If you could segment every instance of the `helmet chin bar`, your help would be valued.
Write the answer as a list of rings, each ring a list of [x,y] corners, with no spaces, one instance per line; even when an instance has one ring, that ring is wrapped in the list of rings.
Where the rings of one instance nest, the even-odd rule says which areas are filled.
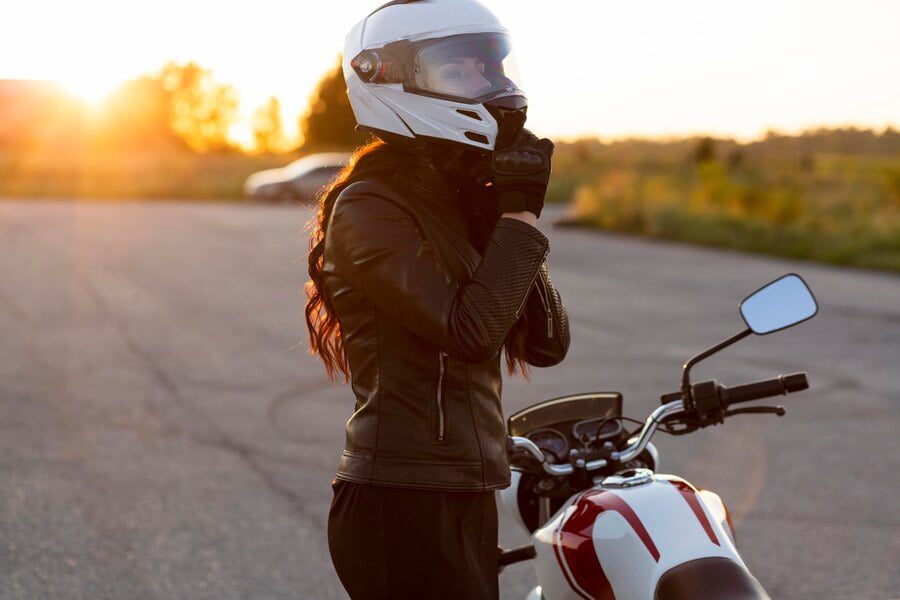
[[[498,129],[502,129],[503,122],[513,113],[522,113],[524,123],[527,112],[527,99],[521,95],[514,95],[510,96],[505,96],[490,100],[484,103],[484,106],[495,119],[498,125]],[[518,131],[514,132],[517,136]]]
[[[410,134],[389,131],[381,128],[361,124],[356,126],[357,131],[366,131],[399,149],[411,152],[431,152],[431,148],[445,148],[450,151],[466,150],[486,158],[492,156],[492,148],[483,146],[488,144],[487,136],[475,132],[482,131],[487,132],[482,124],[485,118],[494,117],[497,132],[505,120],[515,113],[521,114],[523,123],[527,114],[527,100],[524,95],[511,95],[492,99],[468,109],[452,105],[445,109],[448,115],[463,115],[474,118],[471,128],[476,131],[464,131],[466,138],[477,143],[468,143],[462,139],[451,139],[417,132],[416,122],[413,120],[408,123],[403,117],[409,118],[408,115],[399,115],[404,126],[404,130]],[[476,113],[480,110],[488,112],[481,117]],[[460,127],[459,123],[453,126]]]
[[[509,95],[492,99],[484,102],[485,107],[500,121],[507,113],[516,111],[527,112],[527,100],[525,96],[521,95]]]
[[[490,156],[492,151],[488,149],[484,149],[452,140],[419,134],[412,137],[367,126],[357,125],[355,130],[368,132],[400,150],[411,153],[426,153],[430,155],[437,151],[443,150],[450,154],[459,154],[469,152],[486,158]]]
[[[459,141],[415,133],[412,137],[375,128],[361,125],[356,129],[367,131],[402,151],[413,153],[424,153],[429,155],[437,168],[452,178],[464,178],[479,186],[486,186],[491,180],[490,160],[493,150],[479,147]],[[527,112],[527,98],[523,95],[512,95],[495,98],[487,101],[482,105],[496,121],[499,130],[504,120],[515,114],[522,114],[523,120]],[[456,108],[456,112],[466,113],[464,109]]]

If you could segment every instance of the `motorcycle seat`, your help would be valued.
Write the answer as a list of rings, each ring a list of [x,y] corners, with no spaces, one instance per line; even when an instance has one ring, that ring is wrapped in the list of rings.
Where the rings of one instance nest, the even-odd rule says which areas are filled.
[[[724,557],[709,557],[686,562],[667,571],[659,580],[654,597],[655,600],[771,600],[768,595],[753,575],[744,567],[736,562]]]

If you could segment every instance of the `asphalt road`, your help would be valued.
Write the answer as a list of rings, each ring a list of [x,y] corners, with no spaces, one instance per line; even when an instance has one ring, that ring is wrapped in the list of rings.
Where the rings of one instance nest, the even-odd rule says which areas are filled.
[[[1,202],[0,212],[0,598],[345,598],[331,566],[324,533],[332,480],[353,400],[345,384],[329,384],[320,366],[306,352],[302,314],[305,240],[299,232],[311,213],[296,207],[161,203]],[[799,370],[808,371],[813,389],[786,400],[787,417],[743,417],[683,438],[656,437],[665,470],[720,493],[735,516],[738,545],[749,566],[774,598],[900,598],[900,451],[900,278],[889,276],[543,226],[552,239],[551,272],[571,315],[573,344],[563,365],[534,372],[533,382],[507,381],[503,396],[507,412],[558,394],[613,389],[625,393],[626,414],[643,418],[658,402],[659,394],[676,389],[683,360],[739,329],[738,302],[760,285],[788,271],[804,275],[820,302],[819,316],[791,330],[742,342],[695,371],[732,384]],[[522,598],[535,579],[528,563],[510,567],[500,576],[503,598]],[[509,546],[526,540],[503,520],[501,541]]]

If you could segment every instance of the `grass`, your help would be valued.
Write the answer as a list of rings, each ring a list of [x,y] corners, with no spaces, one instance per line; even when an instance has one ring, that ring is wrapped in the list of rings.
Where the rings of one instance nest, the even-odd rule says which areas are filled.
[[[236,200],[243,198],[243,183],[251,173],[264,169],[283,166],[292,159],[282,156],[249,156],[237,153],[203,154],[181,151],[162,153],[102,153],[64,156],[0,154],[0,197],[37,198],[41,197],[107,199],[197,199]]]
[[[776,161],[732,168],[711,160],[696,164],[595,165],[594,173],[574,189],[569,222],[595,228],[835,264],[900,271],[900,157],[853,155],[822,155],[800,166]]]

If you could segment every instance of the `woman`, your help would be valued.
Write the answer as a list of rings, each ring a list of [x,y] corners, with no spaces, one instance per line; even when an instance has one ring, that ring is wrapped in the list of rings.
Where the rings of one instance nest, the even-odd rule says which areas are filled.
[[[497,512],[493,491],[510,485],[507,437],[500,401],[502,382],[500,351],[505,350],[508,373],[528,375],[528,366],[550,366],[564,359],[569,345],[568,318],[547,271],[548,240],[535,226],[544,202],[553,144],[524,130],[526,98],[507,75],[508,37],[496,18],[475,0],[391,2],[363,19],[348,35],[343,70],[357,123],[381,139],[358,150],[351,162],[321,198],[309,259],[307,318],[311,352],[318,354],[332,379],[339,372],[350,381],[357,403],[346,425],[346,445],[340,459],[328,524],[329,547],[336,571],[351,598],[497,598]]]

